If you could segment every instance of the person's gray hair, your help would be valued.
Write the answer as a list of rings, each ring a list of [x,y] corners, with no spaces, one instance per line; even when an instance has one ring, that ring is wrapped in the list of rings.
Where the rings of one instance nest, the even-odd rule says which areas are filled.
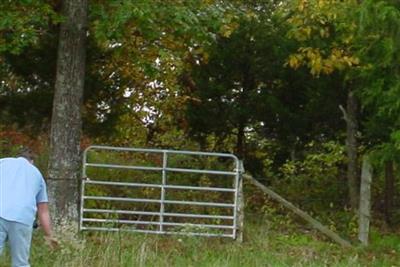
[[[22,147],[20,150],[19,154],[17,155],[20,157],[22,157],[30,161],[33,161],[35,157],[35,155],[32,151],[32,150],[26,147]]]

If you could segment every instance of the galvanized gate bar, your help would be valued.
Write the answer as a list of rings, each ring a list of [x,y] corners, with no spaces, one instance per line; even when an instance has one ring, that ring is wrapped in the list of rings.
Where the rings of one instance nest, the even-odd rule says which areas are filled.
[[[164,202],[168,204],[173,204],[192,205],[201,206],[220,207],[235,207],[235,205],[233,204],[223,203],[205,202],[189,201],[171,200],[165,200]]]
[[[238,159],[233,154],[202,152],[149,149],[129,148],[122,148],[106,146],[91,146],[84,151],[83,175],[81,191],[80,230],[116,231],[128,231],[149,233],[206,236],[236,237],[237,219],[237,209],[238,183],[240,172]],[[162,166],[145,166],[89,162],[87,155],[90,150],[98,150],[142,153],[146,155],[153,153],[162,156]],[[136,182],[128,182],[104,180],[97,180],[87,177],[87,168],[100,168],[126,170],[134,170],[150,172],[161,172],[161,184]],[[235,168],[231,170],[196,169],[168,167],[168,154],[196,156],[217,157],[229,158],[233,161]],[[233,178],[233,187],[228,187],[196,186],[173,184],[168,184],[168,173],[190,173],[208,175],[219,175]],[[128,188],[155,188],[160,189],[160,199],[108,196],[86,195],[87,185],[98,186],[120,186]],[[167,190],[190,190],[208,192],[234,193],[229,197],[234,200],[228,203],[220,202],[212,202],[166,199]],[[104,202],[139,203],[151,203],[160,205],[158,212],[153,210],[146,211],[128,210],[124,209],[86,208],[87,201],[97,201],[96,207]],[[166,205],[170,207],[183,205],[192,206],[215,207],[221,209],[221,214],[202,214],[178,212],[166,212]],[[86,214],[98,214],[146,216],[158,217],[158,220],[128,219],[89,218],[84,216]],[[158,226],[158,229],[142,229],[91,225],[92,223],[128,225],[150,225]],[[191,219],[224,220],[225,224],[194,223],[192,222],[176,221],[172,218]],[[188,227],[195,231],[177,231],[169,227]],[[209,232],[213,229],[218,229],[223,232]],[[234,215],[226,214],[228,210]],[[224,232],[229,229],[230,233]],[[167,216],[169,220],[165,221]]]
[[[87,218],[83,218],[84,223],[85,222],[96,222],[111,223],[128,224],[132,224],[153,225],[159,225],[160,223],[156,221],[136,221],[128,220],[108,219],[101,219]],[[168,226],[178,226],[193,227],[221,229],[233,229],[233,225],[217,225],[203,224],[183,223],[177,223],[163,222],[163,225]],[[164,232],[160,230],[159,232]]]
[[[238,160],[236,156],[232,154],[224,153],[204,152],[173,150],[153,149],[137,148],[121,147],[103,146],[93,145],[86,148],[86,149],[84,153],[90,150],[98,149],[101,150],[125,151],[130,152],[128,151],[135,152],[142,152],[157,153],[161,153],[166,152],[169,154],[180,154],[191,155],[200,156],[198,155],[204,156],[225,157],[231,158],[235,160]]]
[[[83,209],[83,212],[87,212],[92,213],[90,212],[99,213],[105,213],[118,214],[122,214],[139,215],[143,215],[158,216],[159,214],[159,212],[153,212],[139,211],[121,210],[100,209]]]
[[[226,188],[208,187],[200,187],[186,186],[170,185],[166,185],[165,188],[170,189],[176,189],[191,190],[208,191],[226,192],[235,192],[235,190],[234,189]]]
[[[203,170],[183,169],[185,168],[166,168],[167,171],[176,172],[196,173],[201,174],[207,174],[224,175],[234,175],[237,173],[233,172],[221,171]]]
[[[137,166],[120,165],[110,164],[99,164],[89,163],[85,166],[90,167],[108,168],[123,169],[138,170],[157,171],[162,171],[181,172],[194,173],[205,174],[226,175],[234,175],[237,173],[235,172],[218,171],[208,170],[197,170],[181,168],[170,168],[164,167],[166,168],[159,167]]]
[[[170,200],[166,200],[150,199],[128,198],[114,197],[92,196],[84,196],[83,199],[90,200],[116,201],[134,202],[155,203],[175,204],[190,205],[202,206],[223,207],[233,207],[236,205],[232,204],[224,203],[204,202],[190,201]]]
[[[91,167],[106,168],[125,169],[135,170],[154,171],[160,171],[164,169],[160,167],[156,167],[138,166],[130,166],[124,165],[106,164],[100,164],[88,163],[87,162],[86,167]]]
[[[117,182],[102,181],[94,180],[86,180],[85,183],[88,184],[107,185],[117,186],[136,187],[144,187],[157,188],[161,188],[162,186],[163,185],[155,184],[136,183]]]
[[[86,212],[103,213],[120,214],[141,215],[148,215],[157,216],[160,214],[157,212],[133,211],[125,210],[119,210],[97,209],[85,209],[82,211]],[[199,218],[220,219],[232,220],[235,218],[232,216],[217,215],[197,214],[175,213],[170,213],[164,212],[164,216],[167,217],[182,217]]]
[[[80,229],[82,230],[86,230],[103,231],[124,232],[133,232],[158,234],[173,235],[177,235],[196,236],[217,237],[228,237],[232,238],[232,234],[219,234],[209,233],[189,232],[173,232],[175,231],[167,232],[152,231],[136,229],[116,228],[108,227],[110,228],[100,227],[84,227]]]
[[[86,180],[85,184],[111,185],[114,186],[139,187],[148,187],[157,188],[161,188],[164,186],[157,184],[135,183],[117,182],[113,182],[94,180]],[[235,189],[228,188],[206,187],[183,186],[176,185],[165,185],[164,188],[169,189],[175,189],[192,190],[209,191],[230,192],[235,192]]]
[[[117,201],[132,202],[136,202],[153,203],[161,203],[161,200],[155,199],[147,199],[131,198],[113,197],[92,196],[85,196],[84,195],[83,200],[96,200],[113,201]]]

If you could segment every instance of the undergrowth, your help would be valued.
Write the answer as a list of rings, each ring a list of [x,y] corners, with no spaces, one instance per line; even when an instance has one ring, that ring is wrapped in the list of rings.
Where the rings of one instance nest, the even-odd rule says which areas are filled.
[[[59,237],[61,244],[59,248],[52,251],[44,243],[40,231],[35,231],[32,245],[31,258],[31,264],[36,267],[65,266],[77,267],[82,266],[105,267],[130,266],[180,266],[184,267],[193,266],[227,267],[256,266],[377,266],[400,266],[400,238],[394,234],[379,236],[377,232],[373,231],[370,247],[364,248],[356,245],[351,249],[341,247],[326,240],[313,231],[287,224],[286,230],[274,222],[267,221],[263,223],[246,223],[244,243],[239,243],[227,238],[213,238],[178,236],[163,236],[134,233],[98,232],[85,233],[74,236],[69,232],[65,232]],[[1,258],[0,267],[5,267],[10,265],[8,252]]]

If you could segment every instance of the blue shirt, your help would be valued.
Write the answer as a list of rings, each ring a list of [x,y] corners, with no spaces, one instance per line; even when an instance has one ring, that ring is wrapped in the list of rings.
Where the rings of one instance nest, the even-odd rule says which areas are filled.
[[[30,226],[33,224],[36,214],[38,203],[48,202],[48,198],[46,189],[46,185],[42,175],[39,170],[26,159],[22,157],[17,158],[6,158],[0,159],[0,217],[6,220],[22,223]]]

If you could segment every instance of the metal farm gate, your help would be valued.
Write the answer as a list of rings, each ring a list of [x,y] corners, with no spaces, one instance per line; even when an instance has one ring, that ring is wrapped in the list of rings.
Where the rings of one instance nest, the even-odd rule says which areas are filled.
[[[231,154],[150,149],[122,148],[103,146],[90,146],[85,150],[83,160],[83,177],[81,187],[80,230],[121,231],[128,231],[161,234],[172,234],[229,237],[236,238],[238,225],[237,221],[238,213],[238,191],[240,175],[240,166],[238,158]]]

